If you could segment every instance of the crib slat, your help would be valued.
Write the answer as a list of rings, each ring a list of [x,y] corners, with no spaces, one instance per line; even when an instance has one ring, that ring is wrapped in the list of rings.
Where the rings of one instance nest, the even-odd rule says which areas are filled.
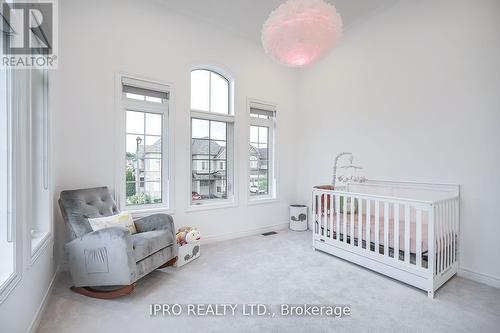
[[[448,243],[447,250],[447,259],[448,267],[452,265],[451,257],[452,251],[451,253],[452,243],[452,236],[451,238],[452,233],[451,222],[452,222],[451,205],[452,201],[447,201],[447,239]]]
[[[451,221],[450,226],[451,224],[451,236],[450,234],[451,242],[451,263],[454,264],[455,262],[456,239],[455,234],[456,236],[457,232],[455,228],[455,218],[456,220],[455,211],[455,200],[450,201],[450,207]]]
[[[455,254],[455,261],[458,261],[460,258],[460,240],[459,236],[460,230],[460,223],[459,225],[460,217],[460,201],[457,197],[457,199],[455,199],[455,241],[456,245]]]
[[[422,267],[422,211],[419,209],[417,209],[416,214],[416,264],[418,268]]]
[[[331,194],[329,196],[329,208],[330,206],[329,213],[329,222],[330,238],[333,239],[334,227],[333,229],[334,217],[334,196],[335,195]]]
[[[452,211],[451,206],[452,202],[451,200],[446,203],[446,209],[448,213],[448,222],[447,224],[448,228],[447,232],[448,242],[448,267],[452,265],[451,257],[452,251],[451,253],[452,242],[453,240],[451,236],[452,236],[452,227],[451,225],[453,217],[452,216]]]
[[[446,211],[446,202],[442,202],[444,203],[441,203],[442,211],[442,221],[441,219],[442,233],[443,246],[442,255],[442,271],[446,270],[447,266],[447,245],[446,224],[447,220]]]
[[[327,229],[328,219],[328,193],[324,193],[324,194],[322,197],[322,206],[323,226],[323,235],[326,237],[328,237]]]
[[[399,208],[399,204],[395,203],[397,204],[394,204],[394,259],[399,260],[400,238],[399,229],[400,215]]]
[[[318,195],[314,193],[313,192],[312,204],[313,210],[312,215],[314,220],[313,227],[313,231],[316,235],[318,232],[318,211],[317,207],[318,203],[318,198],[317,200]]]
[[[380,232],[379,228],[380,208],[380,204],[378,200],[376,200],[375,203],[375,247],[375,252],[378,253],[379,253],[379,242]]]
[[[389,256],[389,219],[390,213],[389,208],[389,204],[388,202],[384,202],[384,254],[385,256]]]
[[[446,210],[445,203],[442,203],[441,206],[442,215],[441,216],[442,239],[443,240],[442,251],[442,270],[443,272],[446,268],[446,235]]]
[[[452,262],[455,263],[456,261],[456,237],[457,233],[456,228],[456,212],[455,208],[456,202],[454,199],[452,202],[451,210],[452,214]]]
[[[406,263],[410,263],[410,232],[411,234],[410,225],[410,206],[407,204],[405,204],[405,226],[404,230],[405,248],[404,260]]]
[[[435,254],[435,221],[434,223],[435,217],[435,206],[431,206],[431,208],[428,213],[428,236],[427,234],[428,240],[428,258],[427,269],[431,272],[433,277],[435,274],[435,259],[436,261]]]
[[[443,208],[443,219],[441,225],[442,223],[443,231],[443,271],[447,269],[448,267],[447,257],[448,251],[448,239],[446,233],[446,223],[448,219],[447,215],[446,206],[446,201],[441,204]]]
[[[436,255],[437,255],[438,259],[438,267],[437,271],[439,275],[442,270],[442,250],[443,246],[442,239],[442,208],[440,204],[438,204],[437,211],[438,212],[436,218],[437,237],[438,247]]]
[[[343,206],[342,204],[343,212],[342,226],[343,242],[346,243],[347,243],[347,198],[346,196],[342,196],[342,198]]]
[[[450,219],[449,212],[449,201],[447,201],[443,203],[445,210],[444,208],[445,214],[444,224],[445,230],[445,268],[446,270],[449,266],[450,245],[449,232],[449,217]]]
[[[435,238],[436,236],[436,272],[438,275],[441,270],[441,255],[440,257],[441,251],[441,236],[440,223],[441,219],[440,214],[441,214],[440,210],[440,206],[438,203],[436,206],[435,224],[436,232]]]
[[[336,220],[336,240],[339,241],[340,241],[340,199],[338,194],[336,195],[335,196],[335,202]]]
[[[455,261],[454,259],[455,239],[454,234],[455,236],[455,229],[454,225],[455,221],[454,215],[455,217],[454,210],[454,200],[451,200],[450,203],[450,244],[451,242],[450,249],[450,264],[453,265]]]
[[[442,242],[442,270],[443,272],[446,268],[446,228],[445,230],[446,216],[445,203],[441,203],[441,228],[442,232],[441,236]]]
[[[435,241],[436,245],[435,249],[436,263],[436,274],[439,274],[441,266],[440,265],[440,231],[439,226],[440,216],[439,204],[437,204],[435,208],[435,221],[434,219],[435,226]]]
[[[319,219],[320,235],[324,236],[325,235],[324,232],[325,232],[323,222],[324,206],[323,201],[324,195],[320,193],[319,198],[318,213]]]
[[[367,251],[371,251],[371,201],[370,199],[366,199],[366,205],[365,232],[366,233],[365,238],[366,238],[365,242]]]
[[[362,200],[360,197],[358,200],[358,247],[362,248],[362,240],[363,242],[362,233],[362,227],[363,209]]]
[[[456,200],[453,200],[453,208],[452,206],[453,214],[453,236],[452,234],[453,240],[453,253],[452,251],[453,257],[453,262],[457,262],[458,239],[458,213],[457,215],[458,200],[454,199]]]
[[[354,197],[350,197],[350,239],[350,243],[353,247],[354,245],[354,241],[355,237],[354,233],[355,213],[354,202],[355,198]]]

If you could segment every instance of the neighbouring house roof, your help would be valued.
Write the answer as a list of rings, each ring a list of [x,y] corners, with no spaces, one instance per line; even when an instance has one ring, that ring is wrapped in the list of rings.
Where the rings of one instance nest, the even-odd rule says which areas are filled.
[[[144,145],[139,146],[139,152],[138,150],[139,156],[140,157],[150,154],[157,154],[161,153],[162,148],[161,139],[158,139],[157,141],[150,145],[142,146]]]
[[[201,139],[193,139],[191,151],[192,155],[207,155],[209,154],[214,157],[220,159],[225,159],[226,155],[226,147],[220,145],[215,141],[210,141],[206,138]],[[160,139],[151,145],[141,146],[139,152],[140,157],[143,153],[145,147],[145,155],[152,154],[156,154],[161,153],[162,145]],[[268,153],[268,148],[257,148],[250,145],[250,154],[259,157],[259,159],[267,159]]]
[[[267,159],[268,153],[268,148],[258,148],[254,146],[250,146],[250,155],[259,157],[259,159]]]
[[[217,142],[206,140],[209,138],[206,138],[202,139],[193,139],[192,142],[192,155],[208,155],[210,152],[210,155],[219,155],[223,149],[224,151],[226,147],[220,146]]]

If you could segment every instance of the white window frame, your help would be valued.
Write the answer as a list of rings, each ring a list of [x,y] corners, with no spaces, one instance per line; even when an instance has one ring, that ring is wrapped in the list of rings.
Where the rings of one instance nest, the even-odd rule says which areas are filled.
[[[30,104],[29,123],[29,164],[31,168],[30,179],[28,185],[28,193],[30,197],[30,220],[29,228],[27,233],[28,243],[30,247],[30,264],[33,264],[53,238],[53,229],[51,216],[53,216],[51,191],[50,162],[50,155],[49,151],[50,141],[50,124],[49,101],[49,72],[47,68],[42,68],[42,75],[43,93],[41,123],[37,122],[34,117],[33,112],[39,111],[33,109],[33,88],[32,84],[33,76],[33,71],[41,69],[31,69],[29,77]],[[40,130],[42,138],[41,154],[42,161],[37,161],[36,151],[33,145],[33,135],[36,126]],[[40,216],[35,216],[34,212],[37,205],[42,210],[43,219],[39,221]],[[34,184],[35,174],[42,179],[41,184]],[[43,201],[39,206],[35,201],[37,200]],[[38,168],[39,164],[42,168]]]
[[[23,125],[27,116],[26,111],[29,107],[28,101],[25,97],[27,92],[27,71],[14,71],[10,69],[6,71],[8,76],[7,93],[8,143],[8,190],[9,194],[7,227],[9,241],[14,243],[13,248],[13,271],[10,276],[3,281],[0,281],[0,304],[4,301],[21,280],[22,276],[23,259],[22,257],[23,235],[22,221],[26,219],[26,213],[25,198],[23,197],[26,187],[23,177],[26,173],[26,157],[24,153],[27,147],[27,142],[25,134],[27,129]]]
[[[189,123],[189,167],[190,173],[188,179],[188,207],[187,212],[231,207],[237,206],[237,181],[236,172],[237,168],[236,137],[235,138],[236,128],[234,110],[234,81],[231,75],[225,71],[213,66],[195,66],[190,69],[189,73],[189,77],[191,77],[191,72],[197,70],[204,70],[216,73],[228,81],[228,104],[228,114],[224,114],[220,113],[203,111],[192,109],[190,104]],[[226,164],[227,198],[216,200],[198,200],[193,204],[192,195],[192,173],[193,169],[192,156],[192,119],[196,119],[214,121],[227,123],[226,152]],[[190,81],[189,88],[191,92],[191,78]],[[191,98],[189,98],[189,103],[191,102]]]
[[[174,140],[173,125],[173,115],[170,107],[173,102],[173,85],[170,83],[144,77],[133,74],[119,73],[116,76],[116,102],[117,108],[116,125],[116,140],[117,154],[115,170],[117,170],[115,181],[115,199],[120,210],[126,210],[132,212],[133,218],[139,218],[154,213],[158,212],[174,214],[174,187],[172,175],[174,166],[173,159]],[[126,171],[126,111],[133,111],[162,114],[162,203],[155,204],[135,205],[126,205],[126,183],[125,179]],[[124,96],[123,89],[123,83],[145,89],[166,92],[169,96],[165,103],[158,103],[131,99]]]
[[[247,128],[248,136],[247,146],[250,146],[250,130],[251,126],[260,126],[268,128],[268,188],[268,194],[250,196],[250,178],[251,174],[250,161],[250,152],[247,148],[247,164],[246,191],[249,204],[255,204],[278,201],[278,187],[276,161],[276,140],[277,108],[277,104],[252,98],[247,98],[247,116],[249,123]],[[274,117],[271,119],[265,119],[253,117],[251,115],[251,109],[259,109],[265,111],[269,111],[274,113]]]

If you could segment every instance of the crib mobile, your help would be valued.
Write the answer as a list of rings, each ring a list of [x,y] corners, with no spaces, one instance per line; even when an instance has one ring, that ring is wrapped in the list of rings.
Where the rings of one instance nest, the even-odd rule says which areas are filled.
[[[340,183],[344,183],[344,187],[346,187],[347,183],[352,182],[359,183],[363,183],[367,181],[367,178],[359,173],[363,168],[360,166],[353,164],[354,157],[352,153],[348,152],[342,152],[335,157],[333,170],[332,185],[335,189],[337,179]],[[349,164],[343,165],[340,168],[344,170],[344,174],[337,177],[337,169],[340,158],[344,156],[349,156]]]

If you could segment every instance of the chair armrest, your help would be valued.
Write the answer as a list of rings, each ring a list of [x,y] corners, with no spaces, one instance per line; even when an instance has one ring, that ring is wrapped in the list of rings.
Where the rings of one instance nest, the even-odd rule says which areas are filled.
[[[174,236],[175,234],[175,227],[172,216],[165,214],[155,214],[142,218],[134,222],[138,233],[159,230],[170,230]]]
[[[73,240],[65,245],[65,249],[68,254],[68,262],[70,270],[75,286],[96,286],[119,285],[128,285],[134,282],[136,273],[131,236],[127,229],[119,227],[112,227],[88,233],[81,237]]]

